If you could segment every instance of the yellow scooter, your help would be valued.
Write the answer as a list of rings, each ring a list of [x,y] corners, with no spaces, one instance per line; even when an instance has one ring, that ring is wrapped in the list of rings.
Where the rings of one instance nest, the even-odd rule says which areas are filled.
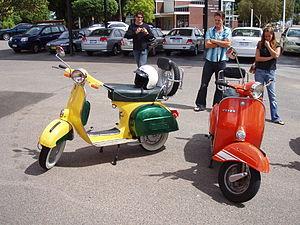
[[[179,113],[175,110],[171,110],[163,104],[160,100],[165,99],[172,95],[174,95],[182,82],[183,71],[172,61],[166,58],[159,58],[157,64],[160,71],[160,81],[161,85],[149,90],[138,88],[133,84],[105,84],[95,78],[83,69],[73,69],[65,62],[60,58],[64,56],[64,52],[62,48],[58,48],[56,57],[65,64],[55,68],[64,69],[64,76],[70,78],[74,81],[74,86],[71,92],[66,108],[61,111],[60,118],[52,121],[44,130],[39,138],[38,145],[41,151],[39,157],[39,165],[46,170],[51,169],[59,160],[64,150],[67,140],[74,140],[74,129],[82,139],[88,143],[102,149],[105,146],[117,145],[118,149],[111,164],[115,165],[117,161],[120,144],[133,143],[139,143],[146,151],[155,151],[160,149],[165,143],[168,137],[168,133],[179,129],[176,119]],[[116,127],[109,130],[100,131],[86,130],[84,126],[86,125],[89,117],[90,107],[90,103],[86,98],[86,93],[84,87],[87,82],[91,88],[97,89],[102,86],[108,90],[108,96],[112,102],[112,108],[119,108],[119,121]]]

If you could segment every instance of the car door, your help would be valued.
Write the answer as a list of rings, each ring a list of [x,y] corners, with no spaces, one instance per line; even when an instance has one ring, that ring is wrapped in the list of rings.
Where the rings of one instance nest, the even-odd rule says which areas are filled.
[[[121,44],[121,40],[123,37],[119,29],[114,29],[112,33],[112,38],[113,42],[111,48],[116,44],[118,45],[118,49],[120,49]]]
[[[161,31],[160,29],[155,29],[155,30],[157,34],[156,39],[157,45],[157,49],[158,51],[162,51],[163,49],[164,35]]]
[[[40,38],[40,42],[42,47],[44,47],[49,41],[53,40],[52,35],[51,27],[44,27],[42,31],[41,30]]]
[[[51,29],[52,36],[51,39],[53,40],[58,39],[58,38],[62,32],[60,30],[58,26],[52,26]]]

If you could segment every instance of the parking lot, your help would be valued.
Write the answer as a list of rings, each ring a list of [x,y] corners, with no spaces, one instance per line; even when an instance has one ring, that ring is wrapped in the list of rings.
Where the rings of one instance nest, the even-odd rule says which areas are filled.
[[[209,110],[197,113],[193,111],[195,97],[199,87],[203,63],[203,55],[173,54],[169,57],[185,70],[183,90],[167,101],[167,105],[179,111],[179,131],[170,134],[164,150],[153,153],[147,153],[138,146],[121,146],[119,160],[116,166],[111,165],[115,147],[106,147],[101,154],[96,147],[89,146],[76,135],[73,141],[67,143],[66,149],[57,165],[52,169],[46,172],[39,167],[37,141],[42,130],[52,120],[58,118],[61,109],[65,107],[73,82],[63,76],[62,72],[50,67],[59,65],[54,56],[46,52],[35,54],[27,52],[16,54],[7,45],[5,41],[0,41],[0,66],[1,72],[0,95],[0,140],[2,144],[0,162],[0,224],[181,224],[185,225],[190,224],[300,224],[300,131],[300,103],[298,99],[300,95],[300,62],[299,55],[289,55],[279,58],[277,76],[277,91],[279,106],[279,112],[287,125],[281,126],[269,122],[269,104],[266,98],[267,117],[262,148],[270,158],[271,170],[269,174],[262,174],[261,188],[258,193],[251,201],[241,204],[232,204],[224,198],[217,184],[218,164],[212,169],[208,168],[210,149],[210,143],[207,138]],[[108,56],[102,53],[91,57],[82,52],[64,59],[73,66],[85,68],[99,80],[109,83],[132,83],[136,67],[132,56]],[[92,105],[90,119],[86,127],[92,126],[96,129],[107,129],[115,125],[118,114],[112,107],[104,89],[94,90],[87,87],[88,98]],[[212,102],[214,88],[212,80],[208,94],[208,103]],[[243,68],[250,68],[251,59],[241,59]],[[149,63],[155,66],[157,57],[166,55],[162,53],[157,56],[149,58]]]

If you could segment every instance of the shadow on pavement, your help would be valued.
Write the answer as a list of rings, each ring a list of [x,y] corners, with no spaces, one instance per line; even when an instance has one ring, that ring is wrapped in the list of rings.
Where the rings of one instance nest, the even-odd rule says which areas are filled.
[[[245,207],[245,204],[235,204],[228,201],[222,194],[217,184],[218,171],[219,165],[215,163],[213,169],[208,168],[210,160],[210,140],[203,134],[195,134],[192,138],[188,138],[176,137],[176,139],[187,140],[187,142],[184,148],[184,156],[186,161],[192,163],[196,164],[190,168],[176,171],[168,172],[164,172],[160,174],[149,174],[148,176],[160,177],[158,182],[162,179],[168,178],[173,179],[181,179],[186,180],[192,182],[192,185],[202,192],[208,195],[214,200],[219,203],[224,204],[235,206],[239,208]]]

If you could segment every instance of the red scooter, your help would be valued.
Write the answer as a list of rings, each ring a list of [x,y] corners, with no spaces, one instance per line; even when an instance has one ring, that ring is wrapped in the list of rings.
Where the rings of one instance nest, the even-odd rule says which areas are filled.
[[[269,160],[265,153],[260,148],[263,136],[265,116],[265,107],[262,100],[264,85],[255,81],[245,82],[246,71],[240,67],[237,57],[236,51],[232,48],[227,51],[228,57],[237,59],[238,67],[229,67],[219,72],[217,82],[216,80],[217,87],[223,91],[223,99],[217,104],[215,104],[210,113],[210,121],[209,136],[212,141],[212,156],[210,166],[211,168],[213,160],[223,163],[221,164],[218,177],[219,186],[223,194],[229,201],[238,203],[245,202],[253,198],[259,190],[261,179],[260,172],[269,172]],[[239,80],[238,84],[232,79]],[[227,82],[230,78],[233,82]]]

